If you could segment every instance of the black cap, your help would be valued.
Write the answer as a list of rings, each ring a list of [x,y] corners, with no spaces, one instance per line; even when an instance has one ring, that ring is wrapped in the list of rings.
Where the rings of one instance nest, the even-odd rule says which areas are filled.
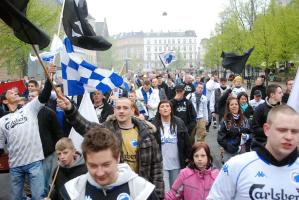
[[[175,90],[184,90],[184,87],[186,87],[182,84],[177,85],[175,86]]]
[[[254,92],[254,96],[258,96],[261,97],[262,96],[262,92],[259,90],[255,90]]]

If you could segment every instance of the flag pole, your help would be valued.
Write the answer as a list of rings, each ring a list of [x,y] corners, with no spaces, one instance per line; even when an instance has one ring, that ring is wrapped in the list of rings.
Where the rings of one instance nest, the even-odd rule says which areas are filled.
[[[59,39],[59,35],[61,28],[62,20],[63,16],[63,12],[65,5],[65,0],[63,0],[62,9],[61,10],[59,22],[58,27],[57,36]],[[54,65],[55,61],[56,55],[55,53],[53,60],[52,64],[53,63]],[[54,75],[55,74],[51,74],[51,77],[53,81]],[[54,33],[53,39],[52,43],[54,41],[55,35]]]
[[[54,186],[54,184],[56,180],[59,170],[59,167],[61,166],[58,165],[54,176],[50,187],[49,194],[48,192],[47,198],[50,198],[50,196],[53,190]]]
[[[57,96],[57,97],[61,97],[61,96],[58,92],[56,88],[54,87],[53,80],[52,80],[49,72],[45,65],[40,57],[39,53],[38,53],[36,48],[34,44],[32,44],[33,49],[38,59],[42,66],[45,73],[48,78],[49,81],[52,86],[52,87],[54,90]]]
[[[65,5],[65,0],[64,0],[62,6],[62,11],[61,9],[59,24],[57,34],[59,38],[59,34],[61,29],[62,20],[63,16],[63,12]]]

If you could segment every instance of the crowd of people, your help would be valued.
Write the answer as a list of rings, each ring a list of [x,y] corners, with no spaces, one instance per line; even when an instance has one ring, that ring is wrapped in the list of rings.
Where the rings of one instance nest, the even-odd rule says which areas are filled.
[[[98,123],[89,121],[78,112],[81,96],[69,97],[63,95],[63,88],[61,84],[54,85],[55,93],[48,78],[41,89],[37,81],[31,80],[27,83],[27,91],[23,94],[19,94],[16,88],[9,89],[2,95],[0,114],[0,154],[8,156],[11,196],[6,199],[20,200],[27,199],[38,200],[42,199],[51,200],[93,200],[97,199],[176,200],[183,199],[187,200],[270,199],[299,199],[299,164],[297,147],[299,143],[299,114],[286,104],[292,88],[293,80],[287,80],[285,93],[279,84],[264,85],[264,76],[259,76],[250,92],[243,87],[243,80],[241,76],[220,77],[216,71],[211,74],[189,74],[181,71],[176,73],[156,72],[133,76],[130,83],[130,90],[117,88],[105,94],[100,90],[90,93]],[[223,165],[222,169],[218,169],[213,166],[213,158],[209,145],[204,141],[212,128],[218,131],[217,137]],[[68,137],[72,127],[84,138],[80,149],[76,149],[73,141]],[[50,66],[50,72],[55,73],[55,66]]]

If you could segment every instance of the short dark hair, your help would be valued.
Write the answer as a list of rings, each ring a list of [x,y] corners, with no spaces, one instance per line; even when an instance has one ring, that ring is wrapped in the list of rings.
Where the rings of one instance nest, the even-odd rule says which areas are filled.
[[[220,82],[227,82],[227,79],[225,77],[221,77],[220,80]]]
[[[246,92],[240,92],[237,96],[238,101],[240,102],[240,98],[243,96],[246,97],[247,101],[248,104],[248,96]]]
[[[147,86],[151,85],[151,82],[149,80],[145,80],[143,84],[143,85],[147,85]]]
[[[39,85],[37,81],[32,79],[33,80],[29,80],[28,84],[30,84],[30,83],[34,84],[35,87],[38,87]]]
[[[196,169],[196,165],[195,165],[193,157],[196,152],[201,149],[205,149],[204,150],[207,156],[208,160],[207,165],[207,169],[211,167],[212,167],[213,159],[213,158],[211,154],[209,146],[204,142],[197,142],[193,144],[191,151],[189,167],[192,169]]]
[[[99,126],[96,126],[88,130],[84,137],[84,139],[81,146],[83,155],[85,160],[86,160],[86,155],[91,152],[95,153],[104,150],[110,149],[112,152],[114,158],[116,159],[119,157],[120,153],[120,146],[119,141],[116,137],[109,129],[103,128]]]
[[[279,86],[280,89],[281,87],[281,86],[277,84],[271,84],[267,86],[266,90],[266,94],[269,99],[272,93],[273,94],[274,94]]]

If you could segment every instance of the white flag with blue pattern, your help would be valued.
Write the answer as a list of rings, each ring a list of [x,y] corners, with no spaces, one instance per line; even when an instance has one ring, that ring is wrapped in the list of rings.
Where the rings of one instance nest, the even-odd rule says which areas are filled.
[[[63,44],[64,42],[64,47],[61,53],[60,60],[61,58],[62,75],[65,95],[70,96],[80,95],[84,93],[84,90],[87,90],[89,92],[93,92],[97,90],[101,90],[104,94],[114,88],[122,86],[124,82],[122,77],[112,71],[98,68],[95,66],[82,59],[80,55],[74,52],[73,46],[71,42],[68,38],[65,38]]]
[[[160,52],[159,57],[164,66],[165,67],[166,67],[176,60],[176,56],[174,51],[170,51],[162,53],[161,54]]]

